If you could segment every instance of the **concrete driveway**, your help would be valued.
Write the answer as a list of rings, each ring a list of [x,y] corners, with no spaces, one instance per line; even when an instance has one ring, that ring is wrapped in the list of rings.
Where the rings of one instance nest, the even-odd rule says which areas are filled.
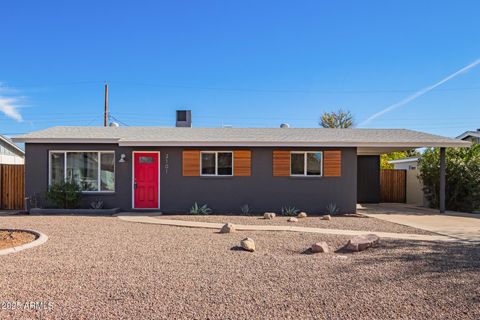
[[[442,215],[436,210],[428,208],[418,207],[402,204],[369,204],[357,207],[358,212],[374,218],[422,229],[444,235],[464,241],[471,242],[480,242],[480,215],[448,211]]]

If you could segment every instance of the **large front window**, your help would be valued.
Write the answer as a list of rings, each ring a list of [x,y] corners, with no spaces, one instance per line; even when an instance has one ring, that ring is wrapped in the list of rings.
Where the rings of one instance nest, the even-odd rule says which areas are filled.
[[[83,191],[90,192],[113,192],[115,189],[115,159],[114,152],[110,151],[52,151],[50,154],[50,175],[49,179],[50,185],[64,181],[77,183]]]
[[[231,176],[233,173],[233,169],[232,152],[201,152],[201,175],[222,176]]]
[[[296,176],[296,175],[305,176],[322,176],[322,152],[318,152],[291,152],[291,175]]]

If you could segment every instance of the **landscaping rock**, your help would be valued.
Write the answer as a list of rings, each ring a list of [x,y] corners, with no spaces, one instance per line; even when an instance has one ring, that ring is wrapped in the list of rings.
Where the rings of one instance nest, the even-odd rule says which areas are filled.
[[[307,213],[304,212],[300,212],[297,217],[300,218],[306,218],[307,217]]]
[[[311,248],[312,253],[327,253],[329,252],[329,248],[327,243],[323,241],[322,242],[318,242],[312,245]]]
[[[271,219],[275,218],[276,214],[272,212],[265,212],[264,215],[264,219]]]
[[[348,250],[352,251],[356,251],[356,252],[365,250],[370,247],[372,247],[379,243],[379,238],[377,235],[373,234],[367,234],[369,235],[364,235],[356,236],[349,240],[345,247]]]
[[[255,250],[255,244],[253,239],[246,237],[248,238],[244,238],[246,239],[241,240],[240,245],[243,249],[250,252],[254,252]]]
[[[331,220],[331,216],[329,215],[325,215],[321,217],[321,220],[326,220],[330,221]]]
[[[235,226],[231,223],[227,223],[221,228],[220,233],[231,233],[236,231]]]
[[[288,222],[298,222],[298,219],[294,217],[290,217],[287,221]]]

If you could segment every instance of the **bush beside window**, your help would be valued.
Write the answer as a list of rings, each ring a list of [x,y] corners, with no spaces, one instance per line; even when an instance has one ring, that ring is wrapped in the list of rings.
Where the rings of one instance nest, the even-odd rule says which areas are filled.
[[[71,209],[78,208],[80,204],[81,198],[81,186],[75,183],[67,182],[60,182],[50,186],[46,194],[46,198],[48,202],[52,205],[57,208],[64,209]]]

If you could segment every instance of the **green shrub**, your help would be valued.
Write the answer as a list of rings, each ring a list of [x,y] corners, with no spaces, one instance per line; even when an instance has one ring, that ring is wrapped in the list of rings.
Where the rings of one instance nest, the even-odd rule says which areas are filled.
[[[62,182],[50,186],[46,194],[46,198],[49,203],[58,208],[63,209],[71,209],[76,208],[80,205],[81,197],[81,189],[79,185],[75,183],[67,182]]]
[[[289,207],[285,206],[281,208],[281,211],[282,215],[287,216],[294,216],[298,214],[299,211],[300,210],[295,207]]]
[[[446,208],[450,210],[471,212],[480,208],[480,144],[475,144],[470,148],[447,148],[446,153],[446,195],[445,200]],[[422,182],[425,195],[431,207],[439,208],[439,148],[429,148],[423,154],[419,163],[420,173],[419,177]]]
[[[207,204],[202,205],[204,206],[199,206],[196,201],[193,206],[191,208],[189,213],[191,214],[200,215],[207,215],[213,211],[209,208],[208,208]]]

